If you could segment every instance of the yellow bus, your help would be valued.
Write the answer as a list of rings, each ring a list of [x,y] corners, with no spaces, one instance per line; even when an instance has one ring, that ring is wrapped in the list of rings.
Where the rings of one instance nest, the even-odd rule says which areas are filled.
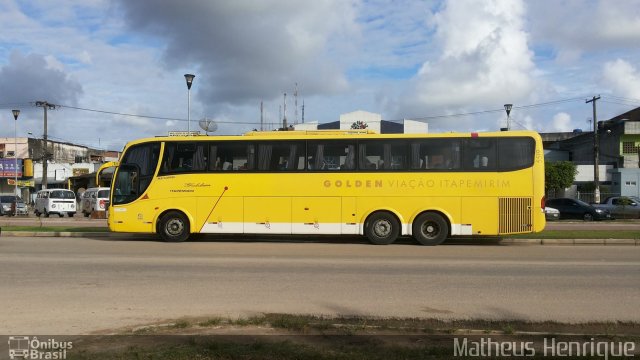
[[[108,215],[109,228],[114,232],[157,233],[166,241],[175,242],[185,241],[194,233],[221,234],[274,234],[365,235],[372,244],[392,244],[400,236],[411,236],[423,245],[438,245],[451,236],[498,236],[542,231],[545,225],[544,208],[544,162],[541,138],[536,132],[522,131],[479,133],[413,134],[377,134],[367,130],[337,131],[303,131],[250,132],[239,136],[190,136],[146,138],[131,142],[125,146],[113,177]]]

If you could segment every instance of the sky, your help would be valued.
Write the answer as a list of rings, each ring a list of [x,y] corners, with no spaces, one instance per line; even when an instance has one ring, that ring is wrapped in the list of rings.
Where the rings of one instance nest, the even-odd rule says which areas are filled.
[[[472,131],[495,131],[507,125],[504,103],[513,103],[510,119],[511,128],[550,132],[592,129],[593,107],[585,101],[598,95],[596,118],[603,121],[640,106],[640,3],[636,0],[319,0],[211,0],[0,0],[0,137],[14,137],[12,109],[21,109],[17,125],[17,136],[41,137],[44,133],[42,108],[34,106],[37,100],[59,105],[48,112],[48,138],[110,150],[121,150],[127,141],[179,130],[198,130],[199,119],[211,119],[218,124],[217,135],[241,134],[260,127],[261,104],[265,130],[275,129],[282,121],[286,94],[286,115],[289,123],[338,121],[340,114],[362,110],[381,114],[384,120],[412,119],[429,123],[429,132]],[[185,73],[196,75],[190,92],[186,89]]]

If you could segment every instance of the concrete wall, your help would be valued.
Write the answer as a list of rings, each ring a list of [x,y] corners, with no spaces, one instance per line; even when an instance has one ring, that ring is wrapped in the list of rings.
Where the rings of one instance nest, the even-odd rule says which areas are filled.
[[[412,120],[406,119],[404,121],[404,133],[412,133],[417,134],[424,133],[428,133],[428,124],[429,123]]]

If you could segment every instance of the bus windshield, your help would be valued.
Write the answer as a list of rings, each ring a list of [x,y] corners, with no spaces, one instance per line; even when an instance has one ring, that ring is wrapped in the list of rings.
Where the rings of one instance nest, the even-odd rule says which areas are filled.
[[[74,193],[70,191],[61,190],[57,190],[51,192],[50,198],[55,199],[75,199],[75,197]]]
[[[150,143],[148,144],[143,144],[131,147],[124,156],[115,178],[113,204],[115,205],[128,203],[135,200],[145,192],[152,180],[158,161],[161,146],[157,143]]]

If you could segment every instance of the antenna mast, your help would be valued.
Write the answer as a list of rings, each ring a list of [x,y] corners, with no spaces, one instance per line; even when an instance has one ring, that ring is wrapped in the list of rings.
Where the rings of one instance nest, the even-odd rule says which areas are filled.
[[[296,81],[295,85],[294,94],[295,116],[294,124],[297,124],[298,122],[298,105],[297,101],[298,91],[298,85]]]

